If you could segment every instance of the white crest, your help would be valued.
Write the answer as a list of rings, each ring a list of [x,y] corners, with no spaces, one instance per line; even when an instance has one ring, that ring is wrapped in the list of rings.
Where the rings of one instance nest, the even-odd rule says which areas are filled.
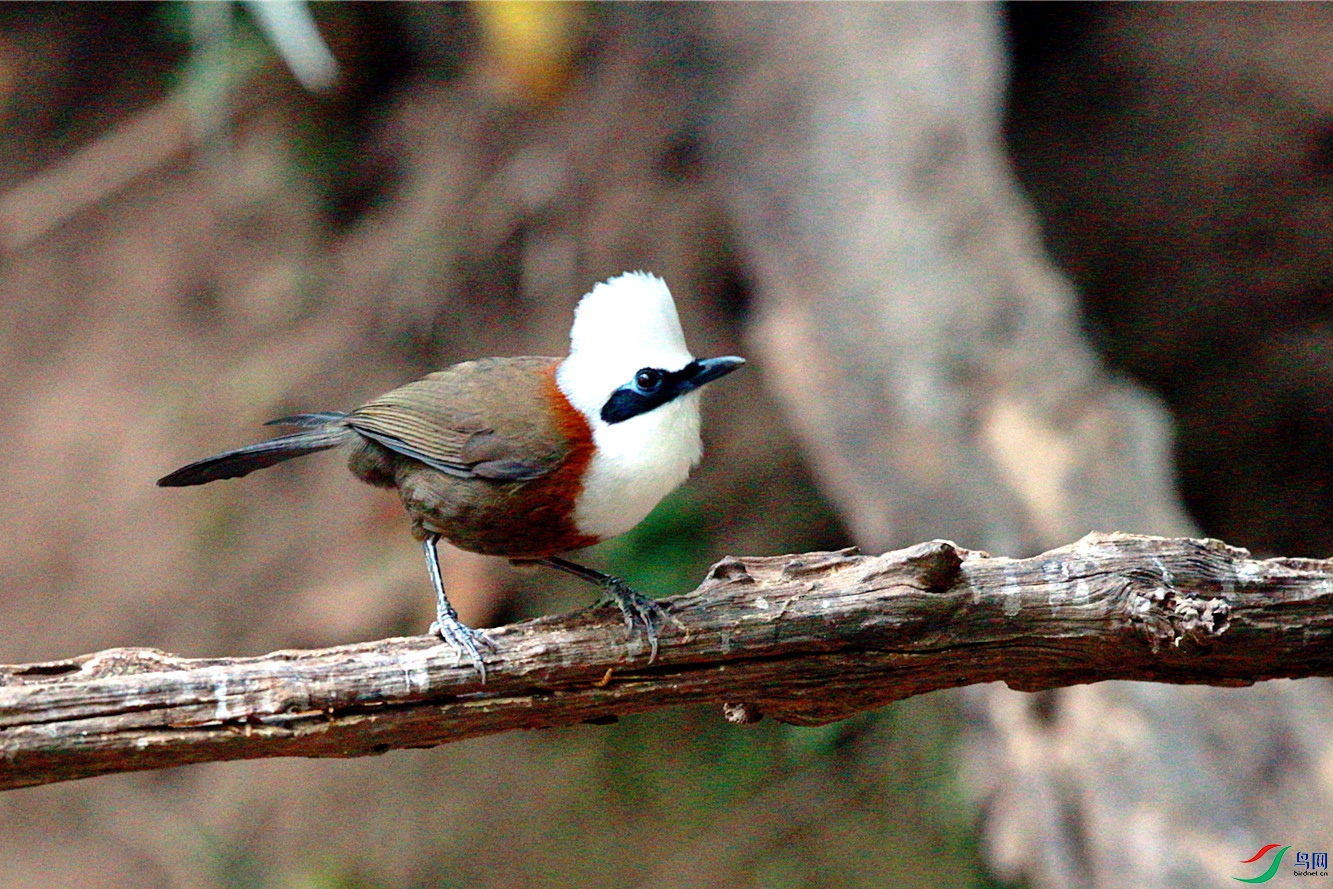
[[[666,284],[660,277],[644,272],[628,272],[596,285],[578,304],[571,333],[570,355],[559,368],[559,384],[566,397],[591,420],[614,391],[629,382],[638,370],[645,367],[679,370],[693,360],[686,344],[673,298]]]
[[[699,393],[693,391],[656,409],[612,425],[601,420],[600,411],[613,392],[630,382],[638,370],[647,367],[678,371],[694,360],[686,345],[674,301],[664,280],[645,272],[629,272],[597,285],[579,303],[571,333],[571,351],[557,371],[557,384],[573,406],[583,413],[592,428],[596,452],[584,478],[583,491],[576,506],[575,521],[583,532],[603,538],[613,537],[637,525],[665,495],[683,482],[701,455]]]

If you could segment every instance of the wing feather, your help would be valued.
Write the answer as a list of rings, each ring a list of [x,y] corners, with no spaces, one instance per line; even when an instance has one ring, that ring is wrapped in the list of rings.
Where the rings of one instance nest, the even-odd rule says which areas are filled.
[[[451,475],[514,481],[537,479],[557,467],[570,450],[555,421],[547,387],[541,383],[559,360],[548,358],[507,358],[465,362],[396,389],[349,413],[347,425],[392,451]]]

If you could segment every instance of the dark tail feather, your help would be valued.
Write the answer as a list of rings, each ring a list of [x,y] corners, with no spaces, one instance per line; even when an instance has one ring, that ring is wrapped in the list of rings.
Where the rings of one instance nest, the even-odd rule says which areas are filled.
[[[189,464],[157,480],[157,486],[173,487],[199,485],[215,480],[239,477],[286,460],[338,446],[357,434],[346,426],[331,426],[326,418],[322,427],[287,435],[212,456]],[[288,417],[287,422],[297,419]]]
[[[321,428],[344,419],[348,415],[344,412],[334,412],[330,411],[292,415],[268,421],[264,425],[268,426],[283,425],[306,429]]]

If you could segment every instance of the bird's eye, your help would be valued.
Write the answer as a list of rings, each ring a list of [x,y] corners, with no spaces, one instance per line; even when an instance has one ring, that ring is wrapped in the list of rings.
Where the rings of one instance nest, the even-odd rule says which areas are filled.
[[[643,368],[636,373],[635,378],[635,385],[641,392],[650,393],[656,390],[661,384],[663,380],[663,372],[654,368]]]

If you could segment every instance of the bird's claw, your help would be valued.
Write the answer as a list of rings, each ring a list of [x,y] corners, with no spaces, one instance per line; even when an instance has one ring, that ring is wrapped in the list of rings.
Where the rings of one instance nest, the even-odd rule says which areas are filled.
[[[487,672],[484,659],[480,649],[485,648],[493,652],[497,650],[495,643],[485,631],[467,627],[456,619],[437,620],[431,624],[428,633],[439,637],[450,644],[456,652],[458,663],[462,663],[464,658],[468,659],[480,675],[481,684],[485,684],[487,680]]]
[[[604,601],[616,604],[619,608],[625,621],[630,642],[634,641],[636,621],[642,624],[650,650],[649,664],[655,662],[659,650],[658,635],[658,628],[661,622],[669,617],[664,607],[654,600],[640,594],[619,578],[608,577],[605,587]]]
[[[636,621],[642,624],[650,649],[649,664],[655,662],[658,652],[658,628],[661,620],[671,620],[679,625],[661,604],[638,593],[621,579],[580,565],[558,557],[548,557],[540,560],[543,564],[576,576],[601,588],[603,595],[597,604],[613,602],[619,607],[624,618],[629,636],[629,657],[634,657],[633,644]]]

